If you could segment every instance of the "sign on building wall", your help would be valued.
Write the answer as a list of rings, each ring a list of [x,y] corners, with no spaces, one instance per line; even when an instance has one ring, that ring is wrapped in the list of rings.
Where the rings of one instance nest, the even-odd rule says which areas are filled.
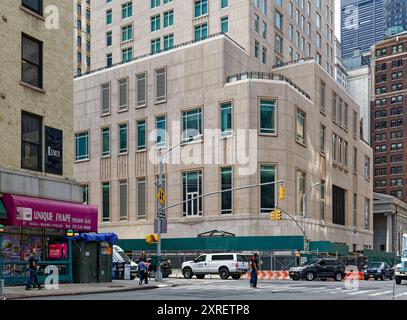
[[[53,174],[62,175],[63,171],[63,137],[62,130],[57,129],[49,127],[45,127],[45,172]]]

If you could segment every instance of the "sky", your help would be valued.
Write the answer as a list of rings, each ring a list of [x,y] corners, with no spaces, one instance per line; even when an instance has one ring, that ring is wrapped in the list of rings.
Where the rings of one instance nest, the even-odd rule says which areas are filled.
[[[342,0],[334,0],[335,2],[335,33],[336,37],[340,40],[340,1]]]

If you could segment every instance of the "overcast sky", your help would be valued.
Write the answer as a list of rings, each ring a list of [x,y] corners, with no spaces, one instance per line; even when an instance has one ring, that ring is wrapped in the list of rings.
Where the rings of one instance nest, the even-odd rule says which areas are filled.
[[[340,41],[340,1],[342,0],[334,0],[335,2],[335,13],[336,11],[335,20],[335,32],[336,36]]]

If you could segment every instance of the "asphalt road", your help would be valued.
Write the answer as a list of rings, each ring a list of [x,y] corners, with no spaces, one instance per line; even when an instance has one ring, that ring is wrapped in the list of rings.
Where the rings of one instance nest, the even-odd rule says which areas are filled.
[[[155,300],[242,300],[364,300],[393,300],[393,281],[358,281],[359,287],[347,288],[345,282],[325,281],[317,280],[310,282],[304,280],[298,281],[284,280],[286,281],[270,280],[259,281],[259,289],[251,289],[247,280],[227,280],[209,279],[199,280],[194,278],[189,280],[183,279],[174,279],[166,280],[177,284],[173,287],[167,287],[150,290],[145,290],[116,293],[88,294],[77,296],[65,296],[42,298],[41,300]],[[395,285],[394,300],[407,300],[407,281],[400,285]]]

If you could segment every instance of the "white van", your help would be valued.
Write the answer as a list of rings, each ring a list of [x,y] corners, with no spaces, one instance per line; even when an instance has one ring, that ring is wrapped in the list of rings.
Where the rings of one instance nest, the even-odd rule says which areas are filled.
[[[138,265],[134,261],[130,259],[124,251],[123,249],[116,245],[113,245],[113,262],[130,262],[130,272],[131,278],[132,280],[136,278],[137,278],[138,269]]]
[[[203,279],[206,274],[218,274],[223,279],[228,279],[230,275],[234,279],[240,279],[241,275],[245,273],[249,270],[249,263],[245,255],[233,253],[217,253],[215,254],[205,254],[200,256],[192,261],[187,261],[182,264],[182,272],[185,278],[190,279],[195,275],[199,279]]]

